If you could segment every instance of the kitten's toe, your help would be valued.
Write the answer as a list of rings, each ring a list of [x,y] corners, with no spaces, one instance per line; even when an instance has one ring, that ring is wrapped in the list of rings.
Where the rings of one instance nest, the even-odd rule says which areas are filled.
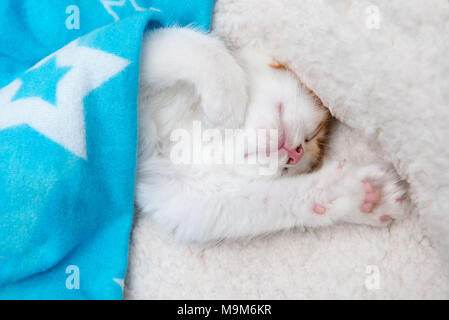
[[[320,204],[315,204],[313,209],[314,213],[321,215],[325,213],[326,211],[326,207]]]
[[[362,204],[361,211],[364,213],[368,213],[366,209],[371,209],[368,214],[372,216],[372,225],[377,226],[386,226],[395,220],[401,219],[406,211],[406,201],[403,199],[406,191],[403,184],[399,181],[399,177],[391,172],[386,172],[377,187],[369,186],[364,182],[364,186],[366,195],[364,204]]]
[[[379,191],[375,188],[373,186],[370,182],[363,182],[363,187],[365,191],[365,198],[363,203],[361,206],[361,211],[365,213],[371,213],[376,205],[377,205],[380,199],[380,195]]]

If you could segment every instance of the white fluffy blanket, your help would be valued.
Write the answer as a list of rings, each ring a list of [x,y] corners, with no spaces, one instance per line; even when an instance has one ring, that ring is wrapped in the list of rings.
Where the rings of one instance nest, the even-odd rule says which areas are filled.
[[[228,40],[232,46],[259,45],[294,69],[308,87],[312,88],[338,119],[352,128],[340,127],[333,143],[336,156],[349,156],[362,162],[378,157],[393,163],[397,171],[410,185],[410,195],[414,208],[405,218],[384,229],[345,225],[325,229],[288,231],[249,241],[228,242],[212,248],[201,248],[174,243],[170,236],[154,230],[149,220],[144,218],[135,222],[125,294],[126,298],[254,298],[290,299],[365,298],[428,298],[449,299],[449,281],[447,264],[442,258],[449,248],[449,93],[449,4],[447,0],[344,1],[324,0],[218,0],[215,9],[214,30]],[[357,136],[368,137],[376,142],[366,153]]]

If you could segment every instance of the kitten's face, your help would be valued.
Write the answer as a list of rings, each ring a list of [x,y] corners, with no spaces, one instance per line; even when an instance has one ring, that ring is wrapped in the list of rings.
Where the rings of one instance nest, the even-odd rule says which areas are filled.
[[[314,95],[301,85],[295,75],[281,64],[270,61],[264,56],[253,52],[240,52],[238,55],[247,71],[249,79],[249,101],[244,129],[277,129],[268,133],[265,148],[261,147],[261,141],[257,141],[257,146],[248,145],[248,158],[261,156],[276,161],[277,167],[274,175],[303,173],[309,171],[320,162],[323,152],[323,145],[330,119],[328,110],[323,107],[320,102]]]

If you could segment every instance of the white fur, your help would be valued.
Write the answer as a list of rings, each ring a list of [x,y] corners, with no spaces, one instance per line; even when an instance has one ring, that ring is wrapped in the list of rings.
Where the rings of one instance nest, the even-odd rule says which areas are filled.
[[[377,164],[361,167],[346,163],[341,169],[338,162],[330,162],[314,173],[298,174],[310,170],[311,157],[307,152],[297,165],[288,166],[288,176],[282,176],[289,156],[286,151],[274,156],[281,162],[275,174],[263,178],[256,169],[258,165],[244,165],[228,170],[226,165],[175,164],[170,157],[171,146],[170,135],[173,130],[183,128],[189,131],[193,120],[199,120],[212,127],[255,129],[280,129],[273,139],[285,138],[285,145],[291,149],[308,144],[304,141],[320,123],[320,115],[326,112],[313,104],[313,99],[290,72],[269,67],[270,58],[253,50],[243,49],[236,53],[236,60],[216,38],[188,29],[159,29],[143,40],[139,110],[140,150],[137,176],[136,201],[140,213],[151,215],[154,222],[166,231],[173,232],[178,239],[186,241],[202,241],[258,235],[299,226],[304,227],[326,226],[339,222],[366,224],[377,226],[388,225],[380,220],[381,216],[400,211],[401,204],[397,201],[404,193],[393,173]],[[372,214],[363,213],[360,208],[366,198],[362,182],[370,181],[381,193],[382,201]],[[313,211],[315,203],[326,207],[326,214],[318,214]]]
[[[276,2],[265,0],[218,0],[215,8],[214,29],[238,47],[257,42],[279,59],[289,62],[303,79],[334,111],[338,118],[350,124],[356,131],[340,126],[333,137],[334,158],[348,158],[361,164],[385,157],[392,160],[397,170],[411,183],[414,190],[412,197],[423,213],[434,212],[431,219],[443,230],[447,230],[444,187],[435,195],[434,176],[447,180],[447,143],[449,135],[444,133],[449,87],[449,81],[441,81],[447,77],[448,2],[444,0],[424,1],[399,0],[395,1],[299,1],[281,0]],[[150,217],[136,217],[130,251],[130,261],[125,290],[126,298],[196,298],[235,299],[239,298],[268,299],[352,298],[361,299],[447,299],[449,295],[447,266],[440,263],[435,247],[423,232],[420,215],[413,215],[387,229],[346,225],[305,231],[291,231],[243,242],[228,242],[216,247],[200,250],[195,246],[175,243],[171,237],[154,229]],[[379,5],[382,22],[378,31],[364,28],[367,17],[365,9],[372,4]],[[370,266],[378,266],[380,285],[379,289],[368,289],[366,283],[373,274]],[[371,141],[368,153],[365,141],[357,139],[367,131],[376,132],[379,128],[378,144]],[[439,134],[437,139],[429,138],[429,128]],[[431,171],[427,179],[420,179],[419,174]],[[435,116],[422,118],[431,109]],[[433,202],[430,206],[415,197]],[[439,205],[441,210],[430,209]]]

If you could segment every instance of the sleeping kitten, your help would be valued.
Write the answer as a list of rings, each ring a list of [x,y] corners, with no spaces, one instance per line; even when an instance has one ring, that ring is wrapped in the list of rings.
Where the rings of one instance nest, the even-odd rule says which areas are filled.
[[[320,162],[323,152],[323,141],[328,131],[329,113],[309,91],[300,85],[294,74],[268,56],[251,49],[243,49],[231,53],[218,39],[187,28],[158,29],[143,38],[139,104],[139,148],[136,195],[136,203],[141,214],[150,214],[155,223],[184,241],[201,241],[257,235],[298,226],[317,227],[343,222],[382,226],[388,225],[394,213],[401,212],[399,200],[405,191],[397,184],[397,177],[380,165],[360,166],[349,163],[329,162],[312,171]]]

